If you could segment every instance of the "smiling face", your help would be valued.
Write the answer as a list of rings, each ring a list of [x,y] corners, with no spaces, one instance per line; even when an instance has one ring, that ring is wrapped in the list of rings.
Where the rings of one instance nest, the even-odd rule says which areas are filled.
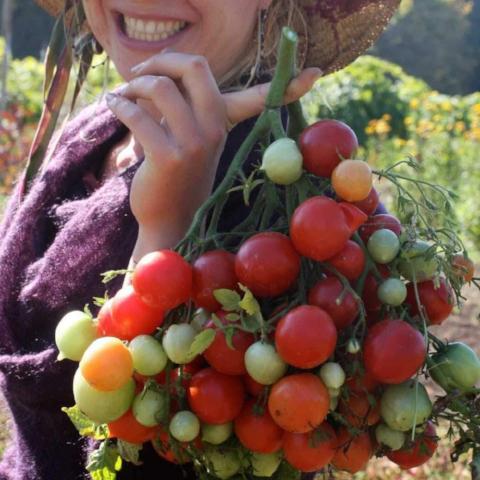
[[[89,24],[95,36],[111,58],[117,69],[124,79],[128,81],[131,77],[130,68],[168,47],[178,52],[202,55],[206,57],[216,78],[220,78],[234,66],[251,45],[259,9],[267,8],[272,0],[83,0],[85,10]]]

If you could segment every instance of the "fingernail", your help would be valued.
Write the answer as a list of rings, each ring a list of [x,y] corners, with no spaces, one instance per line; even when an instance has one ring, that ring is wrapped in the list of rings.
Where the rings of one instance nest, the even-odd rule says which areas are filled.
[[[143,62],[131,68],[131,72],[133,73],[137,73],[138,72],[142,69],[145,64],[145,62]]]
[[[316,81],[323,76],[323,71],[321,69],[317,68],[316,67],[316,71],[313,76],[314,81]]]
[[[118,103],[119,97],[118,99],[118,95],[111,93],[107,93],[105,99],[106,97],[106,101],[109,106],[114,106]]]

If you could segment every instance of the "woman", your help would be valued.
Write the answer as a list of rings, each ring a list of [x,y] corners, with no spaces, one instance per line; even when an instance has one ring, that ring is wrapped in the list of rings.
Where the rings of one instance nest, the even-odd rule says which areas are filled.
[[[50,160],[20,202],[20,188],[13,194],[0,231],[0,264],[3,270],[0,285],[0,368],[4,393],[12,414],[12,441],[0,466],[0,479],[52,480],[85,478],[86,448],[60,407],[72,405],[71,383],[75,367],[70,361],[55,362],[54,329],[64,312],[81,308],[95,296],[102,295],[105,287],[100,281],[100,273],[138,261],[147,252],[173,246],[184,234],[194,213],[226,171],[232,157],[253,124],[251,117],[261,112],[268,87],[261,84],[223,94],[220,88],[242,85],[246,80],[259,50],[265,51],[260,67],[272,64],[271,52],[281,26],[293,18],[301,28],[303,63],[331,71],[351,61],[373,41],[394,11],[399,1],[341,0],[87,0],[84,4],[88,25],[127,83],[104,101],[87,108],[70,122],[48,154]],[[119,479],[183,478],[182,469],[164,462],[147,446],[140,467],[125,466]],[[308,91],[319,74],[318,68],[306,69],[290,84],[286,101],[292,101]],[[221,224],[226,230],[239,221],[245,212],[240,201],[231,203],[228,217]],[[36,0],[55,15],[62,8],[63,0]],[[121,279],[107,284],[110,296],[121,286]],[[263,50],[255,39],[263,37],[256,24],[264,31]]]

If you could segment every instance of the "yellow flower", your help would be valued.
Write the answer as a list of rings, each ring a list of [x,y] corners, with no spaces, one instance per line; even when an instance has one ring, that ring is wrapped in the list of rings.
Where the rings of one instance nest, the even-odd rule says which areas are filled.
[[[457,121],[455,124],[455,130],[460,133],[465,131],[466,130],[466,126],[464,122],[462,121]]]
[[[404,121],[406,126],[410,126],[414,124],[414,120],[411,116],[407,116]]]
[[[441,104],[442,111],[443,110],[448,112],[453,111],[453,106],[451,102],[445,100]]]
[[[418,108],[420,103],[418,99],[415,98],[410,101],[410,106],[412,109],[416,109]]]
[[[473,105],[472,110],[475,115],[479,115],[480,117],[480,103],[476,103],[478,104]]]

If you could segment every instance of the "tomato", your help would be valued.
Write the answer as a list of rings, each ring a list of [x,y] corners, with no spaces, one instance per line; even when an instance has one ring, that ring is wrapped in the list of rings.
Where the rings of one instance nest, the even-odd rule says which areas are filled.
[[[346,351],[350,354],[355,355],[360,352],[361,348],[360,342],[355,338],[350,338],[347,344]]]
[[[462,277],[465,282],[471,282],[474,276],[475,272],[475,267],[473,262],[467,257],[461,254],[453,255],[452,262],[452,270],[455,276]]]
[[[381,308],[383,306],[378,297],[378,288],[381,282],[374,273],[369,273],[365,280],[364,288],[362,294],[362,299],[364,303],[365,308],[368,313],[378,312]],[[379,274],[384,279],[389,278],[390,272],[386,266],[377,264],[376,266]]]
[[[202,435],[202,441],[207,442],[214,445],[218,445],[228,440],[233,432],[233,422],[229,422],[224,424],[214,425],[204,423],[201,427]]]
[[[398,237],[402,231],[402,226],[399,220],[395,217],[389,214],[379,214],[369,217],[368,220],[359,228],[359,233],[363,241],[366,243],[374,232],[381,229],[387,229],[393,231]]]
[[[366,162],[359,160],[344,160],[333,170],[331,180],[333,189],[338,196],[349,202],[358,202],[366,199],[371,191],[373,183],[373,177],[371,168]]]
[[[400,468],[405,470],[419,466],[428,461],[433,455],[437,449],[438,441],[436,437],[436,430],[434,426],[431,422],[428,422],[424,433],[413,441],[413,445],[410,441],[404,447],[399,450],[387,453],[387,457],[393,462],[400,466]]]
[[[375,436],[378,443],[386,446],[393,451],[401,449],[405,442],[406,438],[406,434],[400,431],[394,430],[382,423],[377,426],[375,430]]]
[[[167,397],[166,392],[159,391],[155,389],[148,389],[137,394],[133,402],[132,410],[136,420],[142,425],[149,427],[153,427],[159,425],[164,417],[167,415]]]
[[[435,275],[438,269],[438,263],[434,255],[436,249],[430,244],[424,241],[418,240],[414,242],[408,242],[403,247],[397,267],[400,274],[409,280],[419,282],[432,279]]]
[[[252,467],[253,474],[257,477],[272,477],[282,462],[283,456],[281,451],[277,452],[271,453],[270,454],[254,453],[251,455],[250,460]]]
[[[281,378],[286,372],[288,367],[272,345],[260,341],[251,345],[246,352],[244,359],[246,368],[248,373],[254,380],[263,385],[271,385]]]
[[[371,327],[366,336],[363,355],[365,367],[378,382],[389,384],[398,384],[408,379],[420,369],[426,360],[426,348],[425,341],[421,333],[404,321],[387,319],[379,322]]]
[[[432,405],[427,392],[423,385],[412,380],[409,380],[398,385],[391,385],[386,388],[381,398],[381,415],[385,423],[392,429],[405,432],[416,426],[423,424],[429,417],[432,411]]]
[[[353,438],[346,428],[342,428],[337,434],[337,449],[334,457],[332,463],[335,467],[353,474],[365,469],[368,462],[374,453],[373,446],[368,433],[363,433]]]
[[[120,418],[130,409],[135,393],[135,383],[132,378],[126,382],[123,386],[116,390],[108,391],[101,391],[94,388],[90,385],[82,375],[79,368],[75,374],[73,382],[73,391],[76,404],[83,413],[88,416],[91,421],[101,424],[112,422]]]
[[[111,305],[111,315],[105,315],[105,322],[100,327],[104,335],[114,336],[123,340],[131,340],[137,336],[145,334],[150,334],[164,322],[164,315],[163,311],[146,305],[130,284],[117,292]]]
[[[326,261],[331,265],[341,274],[351,281],[355,280],[360,277],[365,267],[366,259],[363,249],[354,241],[348,240],[345,247],[337,254]]]
[[[324,383],[327,388],[335,388],[339,389],[345,382],[346,377],[345,372],[340,364],[332,362],[328,362],[321,366],[319,373],[320,377]]]
[[[239,281],[250,289],[255,296],[262,297],[273,297],[286,292],[295,282],[300,271],[300,257],[294,248],[292,243],[288,237],[276,232],[264,232],[252,236],[242,244],[236,256],[235,263],[235,270]]]
[[[330,177],[333,171],[342,159],[350,159],[358,148],[358,141],[354,132],[349,126],[342,122],[335,120],[326,119],[318,121],[304,130],[301,135],[299,141],[300,149],[303,156],[304,168],[309,172],[322,177]]]
[[[368,241],[367,248],[370,255],[375,262],[381,264],[386,264],[392,262],[398,254],[400,250],[400,242],[398,237],[395,233],[388,229],[380,229],[374,232],[373,232]]]
[[[233,349],[228,346],[224,331],[216,329],[215,325],[212,320],[206,327],[216,330],[215,338],[213,342],[203,354],[208,363],[219,372],[231,375],[241,375],[247,373],[244,360],[245,353],[250,346],[254,341],[253,335],[244,331],[236,330],[232,338]],[[228,323],[223,312],[221,312],[216,315],[221,319],[223,323]]]
[[[241,468],[241,462],[238,450],[214,447],[210,447],[205,450],[205,457],[211,469],[209,473],[223,480],[234,476]]]
[[[293,433],[287,432],[284,436],[284,455],[289,464],[295,468],[303,472],[314,472],[323,468],[329,464],[335,455],[336,437],[334,430],[327,422],[323,422],[315,431],[307,433]]]
[[[337,203],[333,200],[325,196],[315,196],[301,203],[294,212],[290,224],[290,236],[297,251],[302,255],[318,261],[324,261],[339,253],[345,246],[350,237],[367,218],[365,214],[351,204],[345,203]]]
[[[111,309],[113,302],[113,298],[109,298],[101,307],[97,315],[97,336],[117,336],[110,333],[113,328],[113,319]]]
[[[356,202],[353,202],[353,206],[354,205],[361,210],[367,215],[373,215],[376,211],[378,207],[380,202],[378,193],[375,188],[372,188],[368,196],[364,200]]]
[[[387,305],[397,307],[403,304],[407,297],[407,289],[403,281],[397,278],[389,278],[380,284],[377,292],[379,300],[383,303]]]
[[[303,160],[302,155],[295,141],[289,138],[282,138],[275,141],[267,147],[263,155],[261,170],[265,171],[268,178],[273,182],[280,185],[288,185],[297,181],[301,176],[303,172]]]
[[[379,382],[374,378],[370,372],[365,371],[362,373],[357,371],[356,375],[347,379],[346,384],[350,391],[356,393],[370,393],[374,392],[379,385]]]
[[[214,291],[218,289],[228,289],[233,290],[237,288],[237,278],[235,272],[235,255],[224,250],[213,250],[205,253],[199,257],[195,261],[192,266],[193,272],[192,298],[197,306],[205,309],[209,311],[214,312],[221,308],[220,303],[214,298]]]
[[[327,312],[318,307],[309,305],[303,305],[293,309],[282,318],[277,325],[275,332],[275,342],[276,348],[279,354],[286,363],[296,367],[306,369],[313,368],[326,361],[333,352],[335,348],[337,339],[337,332],[333,321]]]
[[[359,307],[357,302],[350,291],[344,292],[344,288],[340,280],[335,277],[329,277],[319,281],[310,289],[308,297],[308,303],[319,307],[323,309],[329,314],[338,330],[344,329],[353,323],[359,312]]]
[[[176,413],[172,418],[169,425],[169,430],[173,438],[181,442],[192,442],[200,433],[200,423],[197,416],[190,411],[184,410]]]
[[[97,329],[91,316],[81,311],[71,311],[62,317],[55,330],[55,342],[60,353],[59,360],[66,358],[75,361],[80,361],[84,352],[90,344],[94,341],[97,336]]]
[[[480,361],[475,352],[465,344],[460,342],[454,342],[448,344],[436,353],[431,356],[431,366],[429,363],[429,372],[433,379],[448,393],[458,390],[461,392],[467,392],[474,387],[480,379]]]
[[[263,453],[272,453],[281,449],[283,440],[283,431],[273,420],[267,409],[262,412],[258,411],[255,400],[248,400],[245,404],[241,413],[235,420],[234,425],[235,433],[241,444],[248,449],[254,452]]]
[[[163,347],[169,359],[176,364],[185,364],[190,362],[194,359],[189,354],[191,346],[196,335],[195,329],[189,324],[182,323],[184,324],[172,324],[165,333],[162,340]]]
[[[454,306],[454,301],[452,289],[444,278],[440,278],[438,288],[436,286],[434,282],[430,280],[423,282],[417,284],[419,300],[424,309],[427,319],[431,325],[438,325],[448,318],[452,311]],[[410,283],[407,287],[407,298],[406,302],[411,306],[411,310],[414,315],[419,315],[418,305],[417,303],[414,284]]]
[[[159,429],[159,433],[158,437],[151,442],[154,449],[158,455],[169,462],[181,465],[188,463],[192,460],[191,459],[185,450],[186,450],[185,445],[182,445],[173,452],[169,444],[169,434],[165,431],[163,429]]]
[[[109,438],[117,438],[130,443],[137,444],[142,444],[153,439],[156,433],[156,428],[143,426],[136,420],[131,409],[130,409],[120,418],[112,422],[108,423]]]
[[[351,426],[359,428],[376,424],[380,419],[380,405],[378,401],[373,402],[373,405],[370,401],[370,395],[366,393],[359,393],[351,392],[348,398],[342,399],[340,401],[338,411],[343,415],[345,419]]]
[[[132,356],[134,369],[142,375],[151,376],[159,374],[166,366],[168,360],[165,352],[160,342],[153,337],[146,335],[142,335],[134,338],[130,343],[128,347]]]
[[[133,361],[131,353],[125,345],[119,339],[112,337],[104,337],[96,340],[89,346],[85,352],[79,365],[80,371],[87,382],[93,387],[102,391],[109,391],[118,389],[130,380],[133,374]]]
[[[240,377],[231,376],[220,373],[210,368],[202,370],[194,375],[191,381],[187,392],[188,400],[191,409],[199,418],[203,422],[216,425],[229,422],[236,418],[240,413],[244,403],[245,391],[243,383]]]
[[[255,380],[254,380],[248,373],[243,376],[245,387],[248,393],[254,397],[258,397],[260,395],[264,392],[265,385],[261,384]]]
[[[316,376],[310,373],[301,373],[287,376],[278,381],[272,388],[268,400],[268,409],[274,421],[282,428],[287,431],[295,433],[303,433],[310,432],[323,422],[328,412],[330,401],[329,395],[327,389],[321,380]]]
[[[149,253],[142,258],[136,266],[132,278],[132,286],[146,304],[164,311],[170,310],[189,300],[192,292],[192,268],[181,255],[171,250],[163,250]]]

